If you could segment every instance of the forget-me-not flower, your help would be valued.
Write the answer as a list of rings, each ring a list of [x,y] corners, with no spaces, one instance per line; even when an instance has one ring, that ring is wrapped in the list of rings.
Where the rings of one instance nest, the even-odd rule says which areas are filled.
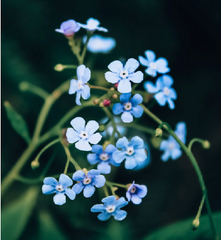
[[[119,209],[127,205],[128,203],[123,196],[117,200],[115,196],[109,196],[105,198],[104,197],[101,201],[105,204],[98,204],[94,205],[91,209],[91,212],[102,212],[98,215],[98,219],[102,221],[106,221],[107,220],[112,216],[113,216],[115,220],[121,221],[122,220],[126,218],[127,212],[123,210],[121,210]]]
[[[163,140],[160,145],[160,150],[164,151],[164,153],[161,157],[162,161],[166,161],[170,158],[172,158],[174,160],[178,158],[182,155],[182,152],[180,146],[172,136],[169,136],[168,140]],[[180,140],[185,143],[186,139],[186,127],[185,123],[181,122],[177,124],[175,133],[176,133]]]
[[[156,93],[154,96],[154,97],[160,106],[164,106],[167,101],[170,108],[170,109],[174,109],[175,107],[173,100],[177,99],[177,95],[175,90],[172,88],[171,87],[173,83],[173,80],[171,76],[167,75],[162,75],[164,76],[159,77],[156,82],[156,87],[152,82],[148,82],[150,81],[144,83],[144,88],[150,93]]]
[[[97,144],[101,139],[102,137],[100,133],[93,133],[99,128],[99,124],[96,121],[92,120],[87,123],[85,127],[85,120],[81,117],[76,117],[69,123],[71,124],[73,128],[68,128],[66,133],[67,141],[70,143],[75,143],[75,147],[80,150],[85,151],[90,151],[92,148],[90,144],[89,143],[93,144]]]
[[[90,80],[91,74],[91,73],[90,69],[85,67],[85,65],[79,65],[77,69],[77,74],[78,80],[72,79],[70,82],[69,94],[73,94],[76,93],[76,103],[77,105],[81,105],[80,99],[81,95],[83,99],[86,100],[90,97],[90,88],[86,83]]]
[[[91,169],[93,170],[88,171],[87,175],[84,171],[80,170],[76,171],[73,175],[72,179],[79,182],[72,187],[72,190],[77,194],[79,194],[83,189],[83,193],[84,197],[88,198],[92,196],[93,195],[95,191],[95,187],[99,188],[103,187],[106,181],[105,177],[102,175],[99,174],[101,173],[97,170]]]
[[[79,31],[80,27],[79,23],[78,23],[75,21],[71,19],[72,20],[68,20],[64,22],[60,25],[60,29],[55,29],[55,31],[63,34],[66,36],[70,36],[74,34],[75,32]]]
[[[96,30],[103,31],[103,32],[107,32],[109,30],[105,29],[107,28],[99,27],[100,23],[97,19],[91,18],[89,18],[86,23],[88,24],[84,24],[78,23],[81,27],[87,29],[87,30],[92,32]]]
[[[147,159],[147,155],[145,151],[144,144],[143,140],[140,137],[136,136],[132,138],[130,142],[129,142],[127,138],[125,137],[119,139],[116,144],[117,148],[119,148],[122,150],[118,150],[113,153],[113,158],[116,163],[120,163],[125,159],[126,159],[125,164],[125,168],[128,169],[132,169],[136,167],[137,166],[137,162],[140,162],[145,161],[146,157]]]
[[[90,164],[94,164],[99,163],[97,167],[97,169],[101,172],[99,173],[107,174],[111,172],[111,166],[109,165],[119,166],[120,164],[115,163],[113,159],[112,160],[112,155],[117,149],[114,145],[110,144],[105,148],[105,151],[101,145],[93,145],[92,148],[92,152],[94,152],[87,155],[87,160],[88,160]]]
[[[143,113],[143,108],[139,105],[138,104],[142,103],[143,99],[143,97],[139,94],[135,94],[131,99],[131,93],[122,93],[120,97],[120,101],[123,103],[117,103],[113,105],[113,109],[112,109],[114,114],[117,115],[122,113],[121,118],[123,122],[128,123],[132,122],[133,120],[133,116],[137,118],[141,117]]]
[[[68,187],[72,185],[73,183],[73,181],[67,175],[63,174],[61,174],[58,182],[55,178],[51,177],[46,177],[43,182],[45,184],[42,186],[42,190],[43,194],[49,195],[50,194],[56,193],[56,194],[53,198],[54,203],[57,205],[62,205],[66,202],[66,198],[65,194],[72,200],[74,200],[76,195],[76,193]]]
[[[142,202],[142,198],[144,198],[146,196],[147,192],[147,187],[144,185],[135,184],[135,181],[133,181],[133,182],[129,187],[127,193],[126,191],[126,196],[129,203],[130,199],[134,204],[140,204]]]
[[[170,71],[170,68],[167,67],[168,63],[166,59],[164,58],[158,58],[158,60],[155,60],[156,57],[154,52],[149,50],[148,49],[145,53],[146,58],[139,56],[139,60],[141,64],[141,65],[149,67],[144,71],[147,73],[147,74],[153,77],[154,77],[157,75],[157,71],[158,72],[163,74],[166,73]]]
[[[93,35],[90,39],[87,45],[87,50],[93,53],[108,53],[116,46],[116,42],[113,38],[100,36],[101,35]],[[85,35],[83,38],[83,42],[85,43],[87,38]]]
[[[108,65],[109,70],[112,70],[105,73],[105,77],[108,82],[113,83],[113,84],[118,83],[117,88],[120,93],[127,93],[131,92],[131,82],[135,83],[139,83],[144,80],[143,79],[143,73],[140,71],[135,72],[139,65],[139,63],[136,59],[132,58],[129,58],[124,66],[123,65],[119,60],[116,60],[112,62]]]

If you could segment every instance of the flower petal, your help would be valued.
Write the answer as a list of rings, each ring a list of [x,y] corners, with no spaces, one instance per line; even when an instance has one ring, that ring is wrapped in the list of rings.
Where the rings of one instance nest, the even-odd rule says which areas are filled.
[[[166,150],[162,156],[161,157],[162,161],[166,161],[170,158],[171,154],[171,151],[170,150]]]
[[[85,65],[81,64],[83,65],[78,66],[77,69],[77,74],[78,80],[83,78],[85,69],[86,68]]]
[[[158,72],[163,74],[169,72],[170,70],[171,69],[167,67],[168,63],[168,61],[164,58],[160,58],[155,62],[157,65],[157,70]]]
[[[105,198],[104,197],[101,201],[106,205],[104,206],[110,205],[114,205],[116,202],[116,197],[112,195],[113,196],[109,196]]]
[[[145,82],[144,85],[145,90],[150,93],[155,93],[159,91],[159,88],[153,84],[154,83],[147,81],[149,82]]]
[[[87,157],[88,162],[91,164],[95,164],[101,161],[99,160],[97,154],[88,154]],[[93,150],[93,147],[92,148]]]
[[[129,79],[130,80],[134,83],[139,83],[143,81],[144,75],[141,71],[138,71],[134,73],[129,75],[128,77]]]
[[[146,186],[144,185],[138,185],[137,188],[137,195],[141,198],[145,197],[147,193],[147,191],[148,191]]]
[[[145,51],[145,55],[147,58],[149,62],[153,62],[155,60],[155,56],[156,57],[154,52],[150,50],[146,50],[148,51]]]
[[[90,87],[88,85],[84,85],[84,87],[82,89],[82,97],[85,101],[86,100],[90,97]]]
[[[161,92],[157,93],[154,97],[157,101],[160,106],[164,106],[166,102],[167,99],[163,93],[164,92]]]
[[[131,201],[135,204],[140,204],[142,201],[142,199],[138,196],[136,194],[132,194],[131,199]]]
[[[182,152],[180,148],[176,148],[172,150],[171,158],[174,160],[178,158],[182,155]]]
[[[86,132],[90,135],[94,133],[99,127],[99,125],[96,121],[93,120],[89,121],[86,125],[86,129],[85,127]]]
[[[129,80],[127,79],[124,79],[120,80],[120,81],[118,85],[118,91],[121,93],[126,93],[131,92],[132,88],[131,90],[131,84]]]
[[[57,193],[53,198],[54,203],[57,205],[64,205],[62,204],[66,203],[66,197],[64,193]]]
[[[142,107],[138,105],[138,106],[133,107],[131,112],[134,117],[138,118],[142,116],[143,112],[144,111]]]
[[[85,151],[91,151],[92,149],[92,148],[88,142],[87,140],[81,139],[79,141],[75,143],[75,147],[80,150]]]
[[[108,82],[113,83],[113,84],[118,82],[118,80],[119,82],[121,78],[120,77],[118,73],[113,73],[109,71],[105,73],[105,78]]]
[[[112,110],[115,115],[117,115],[123,112],[124,107],[123,104],[119,103],[115,103],[117,104],[114,104]]]
[[[136,161],[142,162],[145,161],[147,157],[146,152],[144,148],[140,149],[136,149],[134,157],[135,157]]]
[[[163,75],[162,78],[164,85],[164,86],[168,87],[172,87],[171,86],[173,83],[174,82],[172,77],[168,75]]]
[[[126,169],[132,169],[136,167],[137,165],[137,163],[134,157],[132,156],[128,157],[126,157],[125,166]]]
[[[91,212],[100,212],[105,210],[105,206],[102,204],[98,204],[94,205],[91,209]]]
[[[129,112],[123,112],[123,114],[121,116],[122,121],[126,123],[129,123],[133,121],[133,117],[131,113]]]
[[[102,175],[98,175],[100,176],[95,176],[93,180],[93,184],[98,188],[99,188],[103,187],[106,181],[105,177]]]
[[[141,104],[143,102],[143,98],[140,94],[136,94],[131,98],[131,102],[133,107],[139,105],[137,104]]]
[[[122,103],[126,103],[130,101],[131,93],[124,93],[120,95],[120,100]]]
[[[76,183],[72,188],[73,191],[77,194],[78,194],[82,191],[84,187],[82,183]]]
[[[172,88],[168,89],[170,90],[169,96],[168,97],[173,99],[177,99],[177,95],[175,90]]]
[[[76,171],[73,175],[72,178],[74,181],[82,181],[85,177],[85,173],[81,170]]]
[[[116,220],[120,221],[126,218],[127,214],[127,212],[123,210],[116,210],[113,215],[115,220]]]
[[[124,67],[125,70],[129,72],[127,73],[132,73],[139,67],[139,63],[136,59],[132,58],[131,58],[129,59],[128,59]]]
[[[68,128],[66,132],[67,141],[70,143],[73,143],[79,140],[80,138],[79,133],[78,133],[72,128]]]
[[[77,80],[73,79],[70,81],[70,86],[68,94],[69,93],[70,94],[74,94],[78,89],[77,84]]]
[[[106,146],[108,147],[105,148],[105,152],[109,154],[111,154],[118,149],[114,146],[115,145],[110,144]]]
[[[97,216],[99,220],[104,221],[108,220],[111,216],[111,214],[106,212],[102,213],[101,213]]]
[[[111,166],[106,162],[102,162],[98,164],[97,169],[101,172],[99,173],[107,174],[111,172]]]
[[[92,152],[97,153],[95,154],[99,154],[103,153],[103,147],[100,145],[93,145],[92,148]]]
[[[56,186],[58,182],[57,181],[55,178],[51,177],[46,177],[43,181],[44,184],[49,185]]]
[[[116,60],[112,62],[108,65],[108,67],[112,72],[120,74],[120,73],[123,69],[123,65],[122,62],[118,61],[120,60]]]
[[[85,68],[84,73],[82,77],[82,82],[85,83],[89,81],[91,77],[91,72],[89,68]]]
[[[84,197],[88,198],[92,196],[93,195],[95,191],[95,187],[91,185],[86,185],[83,191],[83,193]]]
[[[82,91],[77,91],[76,97],[75,101],[77,105],[81,105],[80,99],[82,94]]]
[[[146,66],[148,67],[149,65],[149,61],[143,57],[141,56],[139,56],[138,59],[141,64],[141,65]]]
[[[149,68],[144,71],[149,75],[153,77],[156,77],[157,73],[157,71],[156,70],[149,67]]]
[[[56,190],[54,186],[50,185],[43,185],[42,188],[42,193],[48,195],[56,192]]]
[[[175,105],[172,99],[168,99],[167,102],[168,100],[168,104],[170,109],[174,109],[175,107]]]
[[[65,189],[65,194],[72,200],[74,200],[76,196],[76,193],[72,190],[68,188]]]
[[[163,140],[160,145],[160,150],[166,150],[168,148],[169,142],[168,140]]]
[[[91,178],[92,177],[100,175],[100,172],[99,171],[95,169],[91,169],[87,174],[87,176]]]
[[[127,205],[129,203],[124,199],[126,198],[122,197],[118,199],[115,204],[116,210],[117,210]]]
[[[77,117],[73,119],[70,123],[75,130],[79,133],[81,133],[81,131],[84,131],[85,125],[85,120],[81,117]]]
[[[127,190],[126,194],[127,200],[130,201],[131,199],[131,195]]]
[[[61,174],[59,178],[59,182],[63,187],[67,187],[72,185],[73,183],[72,179],[66,175],[65,174]]]
[[[125,152],[123,151],[118,151],[118,150],[114,152],[112,156],[114,161],[117,163],[121,163],[126,157]]]
[[[91,144],[96,144],[101,140],[102,136],[100,133],[96,133],[92,135],[91,135],[88,140]]]
[[[135,149],[139,148],[143,148],[144,146],[144,142],[140,137],[136,136],[132,138],[130,142],[130,146],[133,146]]]
[[[125,137],[118,139],[117,143],[116,144],[117,149],[118,148],[125,149],[128,147],[129,142],[127,138]]]

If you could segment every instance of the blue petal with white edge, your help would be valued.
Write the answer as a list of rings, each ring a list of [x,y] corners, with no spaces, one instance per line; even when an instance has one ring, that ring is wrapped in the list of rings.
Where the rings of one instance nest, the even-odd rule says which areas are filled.
[[[138,105],[138,106],[133,107],[131,112],[134,117],[138,118],[142,116],[143,112],[144,111],[142,107]]]
[[[140,137],[136,136],[132,138],[130,142],[130,146],[132,146],[136,149],[137,148],[143,148],[144,146],[144,142]]]
[[[107,146],[105,150],[106,153],[112,153],[118,149],[114,146],[114,145],[111,144],[107,145]]]
[[[143,102],[143,97],[139,94],[135,94],[131,99],[132,106],[135,106]]]

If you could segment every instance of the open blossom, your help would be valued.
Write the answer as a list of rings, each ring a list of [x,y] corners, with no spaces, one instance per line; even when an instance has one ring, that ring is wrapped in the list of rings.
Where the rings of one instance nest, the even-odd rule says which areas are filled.
[[[116,46],[116,42],[113,38],[100,36],[101,35],[93,35],[90,39],[87,45],[87,50],[93,53],[108,53]],[[83,42],[85,43],[87,38],[85,35],[83,38]]]
[[[109,82],[114,84],[118,82],[117,89],[120,93],[127,93],[131,92],[132,88],[131,87],[131,82],[135,83],[139,83],[144,80],[143,79],[143,73],[140,71],[135,72],[139,65],[139,63],[136,59],[132,58],[129,58],[124,66],[123,65],[119,60],[116,60],[112,62],[108,65],[109,70],[112,70],[105,73],[105,79]]]
[[[127,138],[125,137],[119,139],[116,144],[117,148],[119,148],[122,150],[118,150],[113,153],[113,158],[116,163],[120,163],[125,159],[126,159],[125,164],[125,168],[127,169],[131,169],[135,168],[138,164],[138,162],[140,162],[145,161],[145,160],[147,157],[147,155],[145,151],[144,144],[143,140],[140,137],[136,136],[132,138],[130,142],[129,142]]]
[[[87,160],[88,160],[90,164],[94,164],[99,163],[97,167],[98,170],[102,173],[107,174],[111,172],[111,167],[110,165],[118,166],[121,164],[118,164],[113,160],[112,155],[117,149],[114,145],[110,144],[105,148],[105,151],[101,145],[93,145],[92,148],[92,152],[94,152],[87,155]]]
[[[148,49],[145,53],[146,59],[144,57],[140,56],[139,55],[139,60],[141,64],[141,65],[149,67],[144,71],[147,73],[147,74],[153,77],[154,77],[157,75],[157,71],[158,72],[163,74],[166,73],[170,71],[170,68],[167,67],[168,63],[166,59],[164,58],[158,58],[158,60],[155,60],[156,57],[154,52],[149,50]]]
[[[115,196],[109,196],[107,197],[102,199],[102,202],[105,204],[98,204],[94,205],[91,209],[91,212],[102,212],[98,215],[98,219],[102,221],[106,221],[107,220],[112,216],[113,216],[115,220],[121,221],[122,220],[126,218],[127,212],[123,210],[119,209],[127,205],[129,203],[124,199],[126,198],[122,197],[117,200]]]
[[[147,192],[147,187],[144,185],[135,184],[135,181],[133,181],[133,182],[129,187],[127,193],[126,191],[126,196],[129,202],[130,200],[135,204],[140,204],[142,202],[142,198],[144,198],[146,196]]]
[[[164,153],[161,157],[162,161],[166,161],[170,158],[172,158],[174,160],[178,158],[182,155],[182,152],[180,146],[172,136],[169,136],[168,140],[163,140],[160,145],[160,150],[164,151]],[[181,141],[185,143],[186,139],[186,126],[184,122],[177,123],[175,133]]]
[[[76,32],[78,32],[80,28],[79,23],[78,23],[75,21],[71,19],[72,20],[69,20],[64,22],[60,25],[60,29],[55,29],[55,31],[63,34],[67,36],[71,36],[72,35]]]
[[[73,184],[73,182],[67,175],[63,174],[61,174],[58,182],[55,178],[51,177],[46,177],[43,182],[45,184],[42,186],[42,190],[43,194],[49,195],[50,194],[56,193],[56,194],[53,199],[54,203],[57,205],[63,205],[66,201],[66,195],[72,200],[74,200],[76,195],[74,191],[69,188],[67,188]]]
[[[76,117],[70,122],[73,128],[68,128],[66,133],[67,141],[70,143],[75,143],[75,147],[80,150],[85,151],[90,151],[92,148],[90,144],[89,143],[93,144],[97,144],[101,139],[102,137],[100,133],[93,133],[99,128],[99,124],[96,121],[92,120],[87,123],[85,127],[85,121],[84,119],[80,117]]]
[[[81,26],[83,28],[87,29],[87,30],[92,32],[93,31],[97,30],[105,32],[109,31],[105,28],[101,27],[99,27],[100,23],[97,19],[91,18],[89,18],[86,23],[88,24],[84,24],[78,23],[80,27]]]
[[[106,181],[105,177],[102,175],[99,174],[101,173],[97,170],[92,169],[86,174],[84,171],[80,170],[76,171],[73,175],[73,180],[78,181],[72,188],[73,191],[77,194],[79,194],[83,189],[83,193],[84,197],[88,198],[92,196],[93,195],[95,191],[95,187],[99,188],[103,187]]]
[[[90,88],[86,83],[90,80],[91,74],[91,73],[90,69],[85,67],[85,65],[79,65],[77,69],[77,74],[78,80],[72,79],[70,82],[69,94],[75,94],[76,92],[76,103],[77,105],[81,105],[80,99],[81,95],[83,99],[86,100],[90,97]]]
[[[141,117],[143,113],[143,108],[139,105],[138,104],[142,103],[143,99],[143,97],[139,94],[135,94],[131,99],[131,93],[122,93],[120,97],[120,101],[123,103],[117,103],[113,105],[113,112],[116,116],[117,115],[122,113],[121,118],[123,122],[128,123],[132,122],[133,120],[133,116],[137,118]]]
[[[167,75],[162,75],[164,76],[159,77],[156,82],[156,86],[151,82],[148,81],[144,83],[144,88],[150,93],[156,93],[154,96],[154,97],[160,106],[164,106],[167,101],[170,108],[170,109],[174,109],[175,107],[173,100],[177,99],[177,95],[175,90],[172,88],[171,87],[173,83],[173,80],[171,76]]]

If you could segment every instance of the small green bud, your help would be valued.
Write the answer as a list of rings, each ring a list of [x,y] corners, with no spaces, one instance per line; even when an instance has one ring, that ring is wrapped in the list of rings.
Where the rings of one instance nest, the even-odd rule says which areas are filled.
[[[99,131],[102,132],[106,129],[105,125],[100,125],[99,127]]]
[[[96,105],[99,104],[100,100],[97,98],[92,102]]]
[[[54,68],[54,70],[58,71],[59,72],[63,71],[65,67],[61,64],[57,64]]]
[[[31,167],[33,170],[39,167],[40,165],[38,161],[35,160],[31,162]]]
[[[155,137],[161,137],[163,133],[163,130],[161,128],[157,128],[155,131]]]
[[[206,149],[210,148],[210,142],[206,140],[206,141],[203,142],[203,147]]]
[[[198,229],[199,225],[200,225],[199,218],[195,218],[192,223],[191,225],[191,229],[194,231]]]

